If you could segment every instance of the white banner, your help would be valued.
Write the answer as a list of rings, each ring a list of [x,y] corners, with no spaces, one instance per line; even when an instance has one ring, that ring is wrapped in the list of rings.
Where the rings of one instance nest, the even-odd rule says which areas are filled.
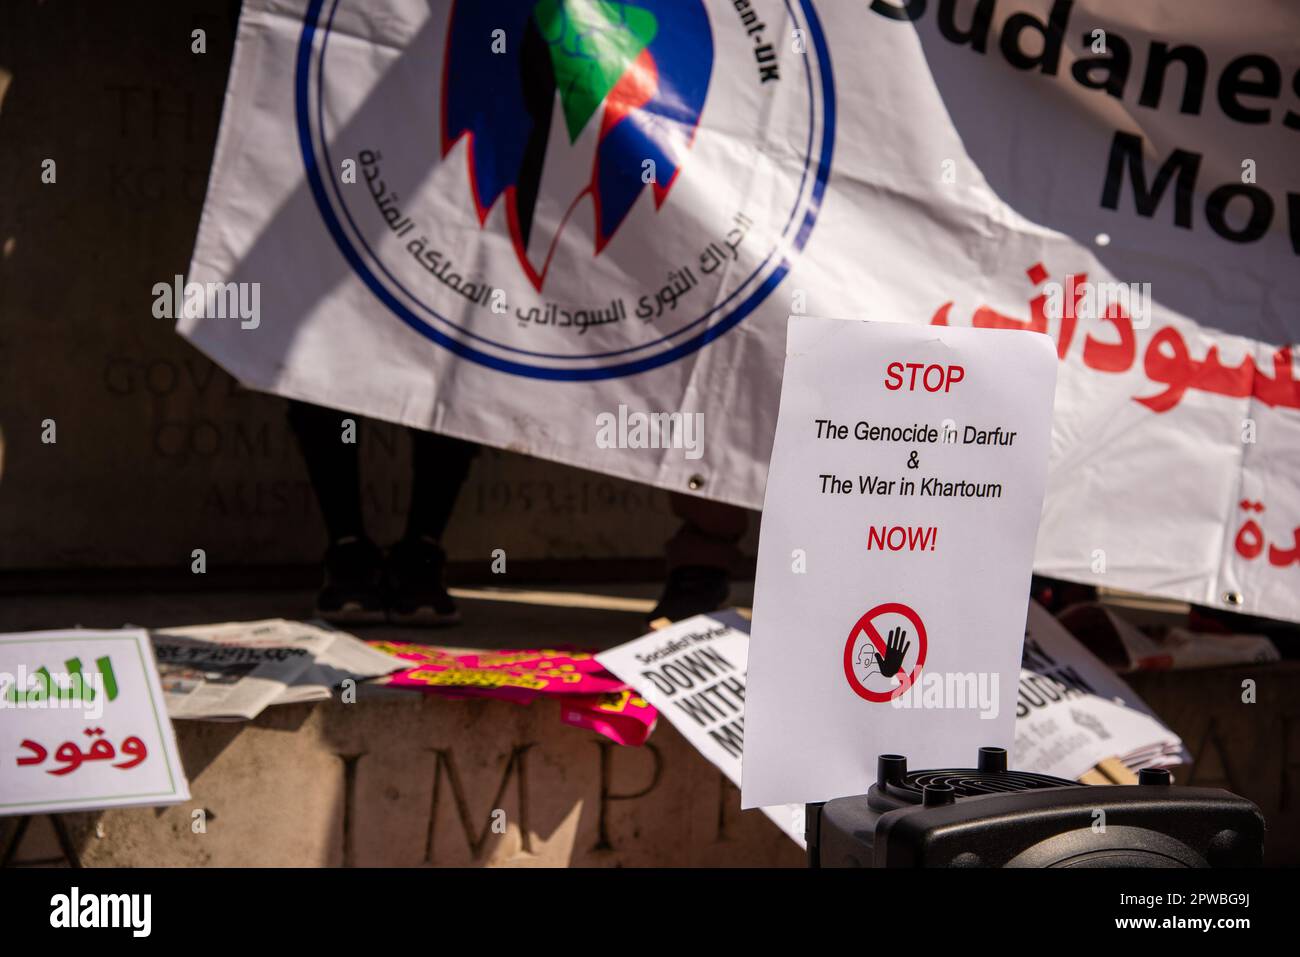
[[[1207,2],[863,0],[499,0],[246,0],[212,177],[189,276],[157,284],[154,311],[250,386],[751,507],[760,505],[772,439],[787,315],[805,313],[903,322],[1035,329],[1053,337],[1060,365],[1050,479],[1035,567],[1046,574],[1300,620],[1300,396],[1292,354],[1300,276],[1300,95],[1300,8],[1283,2]]]

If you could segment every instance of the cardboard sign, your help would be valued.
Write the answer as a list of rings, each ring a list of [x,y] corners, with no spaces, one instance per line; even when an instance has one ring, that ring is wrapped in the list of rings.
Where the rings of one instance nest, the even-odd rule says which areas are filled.
[[[167,805],[189,800],[189,788],[177,751],[147,631],[135,629],[110,631],[72,630],[0,635],[0,815],[44,813],[134,805]]]
[[[749,649],[748,622],[732,610],[691,617],[595,656],[600,664],[633,687],[664,716],[698,750],[734,784],[740,785],[745,721],[746,678]],[[763,812],[787,835],[804,848],[804,807],[798,803],[762,808]]]
[[[905,753],[912,767],[969,766],[981,745],[1011,746],[1033,549],[1044,491],[1056,367],[1051,339],[1024,331],[958,329],[791,317],[778,425],[763,516],[756,582],[742,806],[825,800],[864,792],[873,781],[877,753]]]

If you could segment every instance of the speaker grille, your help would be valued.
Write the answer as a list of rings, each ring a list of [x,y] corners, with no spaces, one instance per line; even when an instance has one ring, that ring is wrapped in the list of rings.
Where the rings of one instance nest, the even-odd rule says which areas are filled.
[[[918,803],[922,800],[923,790],[926,785],[945,784],[952,786],[957,797],[969,797],[1001,793],[1019,792],[1061,787],[1079,787],[1079,782],[1036,773],[1013,771],[994,771],[986,772],[973,769],[941,769],[920,771],[908,773],[901,783],[891,783],[888,787],[889,791],[898,796]]]

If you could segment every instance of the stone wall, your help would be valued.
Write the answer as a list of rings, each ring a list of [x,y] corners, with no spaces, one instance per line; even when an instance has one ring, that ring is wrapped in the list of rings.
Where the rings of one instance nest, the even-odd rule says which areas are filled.
[[[238,563],[298,563],[319,558],[324,532],[279,399],[247,392],[151,314],[153,284],[186,272],[202,205],[232,50],[237,4],[219,0],[151,5],[24,0],[7,0],[0,11],[0,447],[0,570],[118,566],[187,567],[192,548],[206,548],[210,569]],[[501,547],[515,560],[657,556],[674,525],[662,491],[494,450],[478,458],[447,536],[452,559],[482,559]],[[366,511],[373,535],[390,540],[400,532],[410,491],[407,441],[402,429],[378,424],[361,428]],[[206,31],[207,53],[191,52],[191,33]],[[42,444],[42,422],[55,421],[57,443]],[[46,159],[54,160],[55,183],[40,182]]]
[[[15,845],[16,818],[0,818],[0,851],[12,846],[10,864],[66,861],[70,855],[86,866],[800,866],[804,858],[798,847],[759,812],[740,812],[738,791],[664,721],[644,748],[624,748],[588,731],[562,725],[554,701],[540,701],[527,708],[489,700],[454,701],[398,692],[385,700],[276,707],[249,723],[177,722],[178,740],[194,798],[189,804],[163,809],[124,809],[32,819]],[[59,847],[56,819],[68,846]]]
[[[1269,864],[1294,866],[1300,862],[1300,662],[1286,662],[1180,671],[1146,672],[1124,676],[1157,715],[1183,739],[1195,762],[1178,780],[1189,785],[1224,788],[1252,800],[1260,807],[1266,822],[1265,857]],[[1255,703],[1243,700],[1243,682],[1253,682]]]

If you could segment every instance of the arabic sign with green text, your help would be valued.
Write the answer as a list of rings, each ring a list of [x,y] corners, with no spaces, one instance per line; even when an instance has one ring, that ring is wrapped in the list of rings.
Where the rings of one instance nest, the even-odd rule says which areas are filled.
[[[136,805],[167,805],[189,800],[189,787],[179,758],[147,632],[140,630],[76,630],[0,635],[0,805],[0,815],[42,813]]]

